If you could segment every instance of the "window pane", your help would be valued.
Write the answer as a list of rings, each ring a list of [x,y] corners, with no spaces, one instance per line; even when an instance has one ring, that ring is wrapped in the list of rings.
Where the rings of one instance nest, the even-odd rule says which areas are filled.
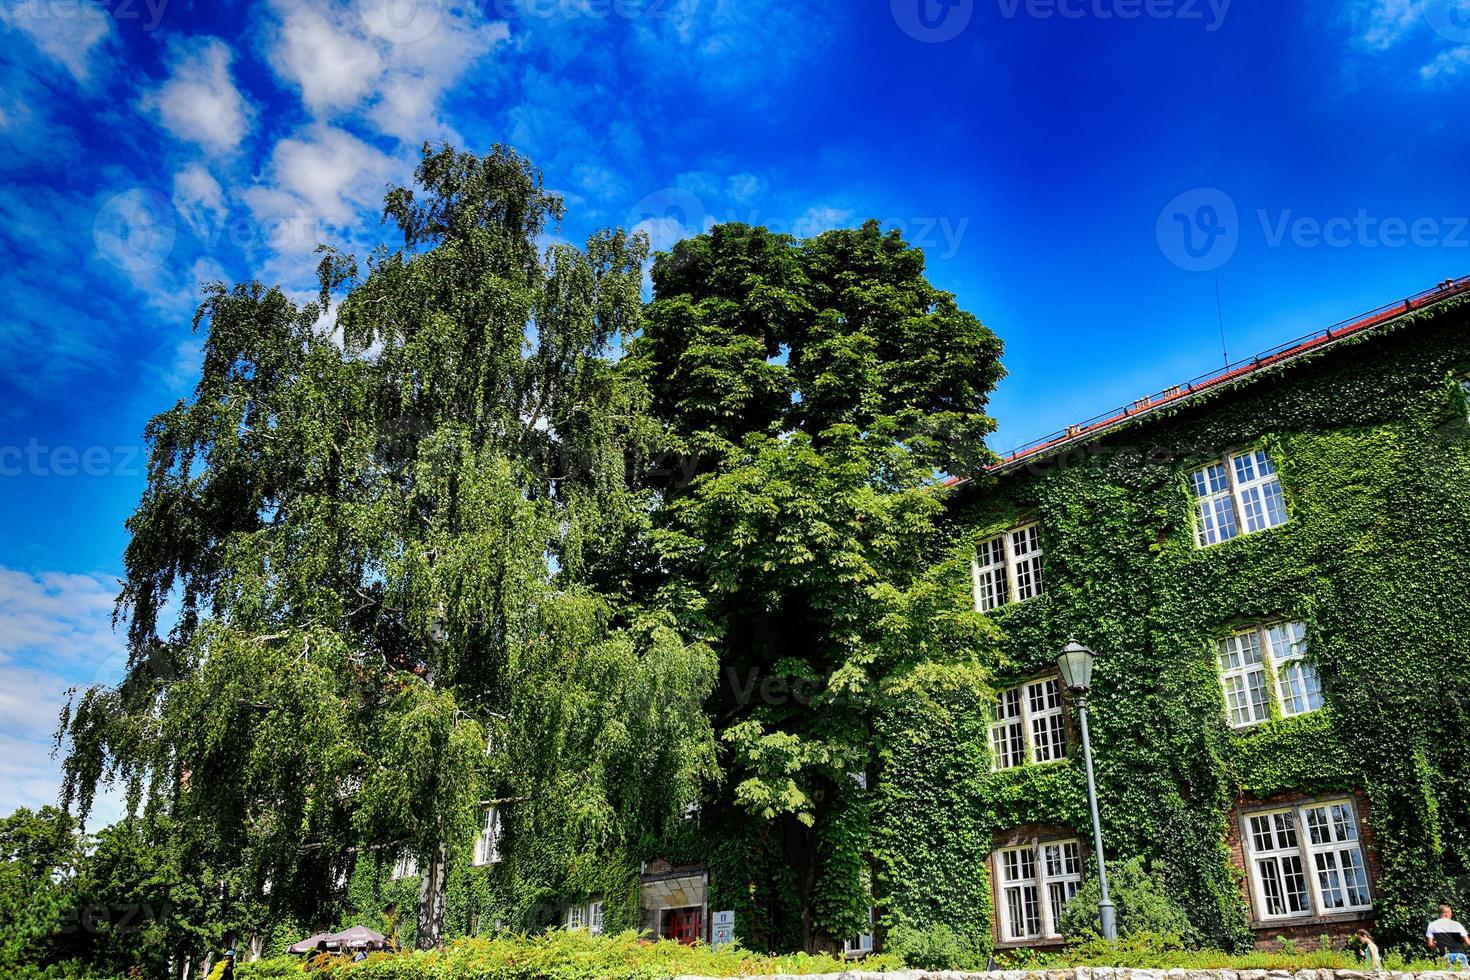
[[[1341,864],[1347,895],[1348,904],[1354,906],[1366,906],[1371,904],[1367,879],[1360,850],[1355,847],[1340,851]]]
[[[1025,732],[1022,721],[1022,693],[1019,687],[999,692],[996,710],[998,721],[990,727],[991,743],[997,770],[1021,765],[1025,760]]]
[[[1075,895],[1079,884],[1074,881],[1057,881],[1048,883],[1048,894],[1050,905],[1051,920],[1054,929],[1059,921],[1065,906]]]
[[[1263,651],[1259,634],[1255,630],[1222,639],[1220,643],[1219,658],[1222,670],[1222,681],[1230,723],[1236,727],[1251,724],[1268,719],[1270,695],[1266,681]]]
[[[1248,531],[1256,531],[1286,523],[1287,518],[1281,487],[1275,466],[1264,451],[1256,451],[1232,457],[1236,486],[1243,517]]]
[[[1191,476],[1196,496],[1203,498],[1228,490],[1228,480],[1223,463],[1216,463],[1194,471]]]
[[[1257,862],[1258,873],[1260,880],[1264,914],[1270,916],[1286,915],[1286,907],[1279,865],[1275,859],[1264,859]]]
[[[1014,575],[1017,601],[1023,600],[1043,593],[1042,570],[1042,558],[1039,525],[1032,525],[1010,533],[1014,565]]]
[[[1331,851],[1315,854],[1315,860],[1319,887],[1321,892],[1324,908],[1331,909],[1342,908],[1346,903],[1341,878],[1337,864],[1337,855]]]
[[[1281,859],[1285,894],[1288,912],[1295,914],[1310,912],[1306,877],[1304,873],[1300,856],[1292,855]]]
[[[1330,808],[1334,836],[1337,841],[1350,841],[1358,839],[1351,809],[1347,804],[1333,804]]]
[[[1264,668],[1257,668],[1246,672],[1250,696],[1251,708],[1254,720],[1264,720],[1269,717],[1269,697],[1266,680],[1266,674]]]
[[[1249,823],[1253,846],[1257,852],[1266,852],[1273,849],[1272,829],[1269,816],[1263,815],[1249,817]]]
[[[1264,660],[1259,634],[1253,630],[1247,633],[1240,634],[1232,638],[1238,643],[1240,651],[1240,661],[1242,666],[1262,665]]]
[[[1283,811],[1271,815],[1276,833],[1277,849],[1284,849],[1295,850],[1298,845],[1295,814],[1290,811]]]
[[[977,611],[987,612],[1005,604],[1009,600],[1004,541],[1004,536],[999,536],[980,542],[977,546],[973,569],[975,597]]]
[[[1237,528],[1233,506],[1227,496],[1202,500],[1197,503],[1196,512],[1198,543],[1202,546],[1218,543],[1236,536]]]

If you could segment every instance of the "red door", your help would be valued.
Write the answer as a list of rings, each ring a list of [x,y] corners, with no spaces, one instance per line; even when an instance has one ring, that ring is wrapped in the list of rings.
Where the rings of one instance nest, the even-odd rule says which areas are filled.
[[[692,945],[701,938],[701,910],[698,906],[688,908],[668,910],[665,915],[663,934],[664,938],[673,939],[681,943]]]

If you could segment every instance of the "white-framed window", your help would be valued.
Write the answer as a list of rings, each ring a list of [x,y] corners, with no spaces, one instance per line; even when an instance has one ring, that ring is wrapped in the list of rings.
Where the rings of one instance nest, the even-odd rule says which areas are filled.
[[[473,864],[479,866],[501,862],[500,843],[502,828],[500,814],[498,808],[492,805],[482,808],[482,829],[476,841]]]
[[[1081,851],[1078,841],[1074,839],[1043,842],[999,849],[993,858],[996,875],[996,916],[1002,940],[1008,942],[1060,938],[1059,922],[1063,908],[1075,895],[1082,879]]]
[[[583,904],[575,903],[568,906],[565,919],[565,925],[568,930],[585,930],[594,935],[601,934],[603,926],[603,903],[600,899]]]
[[[1370,910],[1372,901],[1353,802],[1346,798],[1245,813],[1243,821],[1249,876],[1258,916],[1262,921]]]
[[[1226,455],[1221,461],[1211,463],[1190,472],[1190,485],[1195,498],[1195,531],[1197,547],[1206,547],[1245,534],[1284,524],[1288,519],[1282,489],[1275,465],[1263,449]]]
[[[875,947],[873,926],[876,921],[876,910],[870,906],[868,919],[869,925],[868,931],[857,936],[847,939],[844,943],[844,953],[850,957],[858,957],[865,956],[873,952]]]
[[[981,541],[977,545],[972,561],[972,580],[975,607],[978,612],[988,612],[1013,601],[1023,601],[1044,592],[1040,525],[1033,523]]]
[[[1305,626],[1300,623],[1280,623],[1249,628],[1222,639],[1218,643],[1218,657],[1229,723],[1239,729],[1271,718],[1273,702],[1282,716],[1293,716],[1320,709],[1323,704],[1322,688],[1315,668],[1304,662]]]
[[[1055,761],[1065,757],[1067,748],[1066,714],[1060,678],[1052,677],[1033,681],[998,692],[995,718],[989,731],[995,769],[1007,769],[1030,762],[1038,763]]]
[[[1459,383],[1460,391],[1466,402],[1466,407],[1467,421],[1470,421],[1470,377],[1466,377],[1461,379]]]
[[[396,881],[418,876],[416,860],[410,852],[402,852],[396,860],[392,872],[392,879]]]

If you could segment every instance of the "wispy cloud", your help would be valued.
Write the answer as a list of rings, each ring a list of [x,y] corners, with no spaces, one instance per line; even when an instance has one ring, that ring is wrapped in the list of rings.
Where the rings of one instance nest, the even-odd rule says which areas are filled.
[[[24,35],[46,56],[66,69],[77,82],[86,85],[94,82],[94,71],[103,60],[102,53],[108,40],[114,36],[114,26],[103,5],[83,2],[74,4],[23,3],[6,3],[0,6],[0,22]]]
[[[1372,50],[1385,50],[1393,46],[1414,30],[1422,26],[1420,0],[1362,0],[1348,9],[1361,43]]]
[[[117,582],[98,575],[52,572],[31,573],[0,567],[0,662],[17,662],[27,657],[37,657],[52,665],[87,668],[99,666],[122,649],[121,640],[112,632],[111,617],[118,588]]]
[[[1420,76],[1427,83],[1444,82],[1464,72],[1470,65],[1470,45],[1463,45],[1441,52],[1430,62],[1420,68]]]
[[[54,571],[32,572],[0,567],[0,813],[22,806],[34,808],[57,802],[60,786],[58,760],[52,758],[53,738],[69,689],[119,681],[126,662],[125,642],[110,626],[117,582],[107,576]],[[93,824],[114,819],[120,813],[116,799],[109,799],[100,807]]]
[[[1392,51],[1396,56],[1388,63],[1393,71],[1417,65],[1417,77],[1426,87],[1440,87],[1463,73],[1470,58],[1470,4],[1465,0],[1362,0],[1346,10],[1357,47],[1376,58],[1386,58]],[[1440,48],[1427,62],[1423,60],[1425,52]]]

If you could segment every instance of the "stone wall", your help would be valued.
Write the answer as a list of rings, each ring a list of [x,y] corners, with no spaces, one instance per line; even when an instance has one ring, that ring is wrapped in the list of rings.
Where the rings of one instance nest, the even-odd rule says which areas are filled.
[[[1015,970],[984,972],[942,971],[914,971],[880,972],[856,970],[841,973],[805,976],[783,975],[744,978],[746,980],[1466,980],[1470,975],[1463,972],[1431,971],[1417,973],[1384,971],[1372,972],[1341,970],[1223,970],[1147,969],[1100,967],[1081,967],[1068,969],[1027,971]],[[688,976],[675,980],[713,980],[709,978]]]

